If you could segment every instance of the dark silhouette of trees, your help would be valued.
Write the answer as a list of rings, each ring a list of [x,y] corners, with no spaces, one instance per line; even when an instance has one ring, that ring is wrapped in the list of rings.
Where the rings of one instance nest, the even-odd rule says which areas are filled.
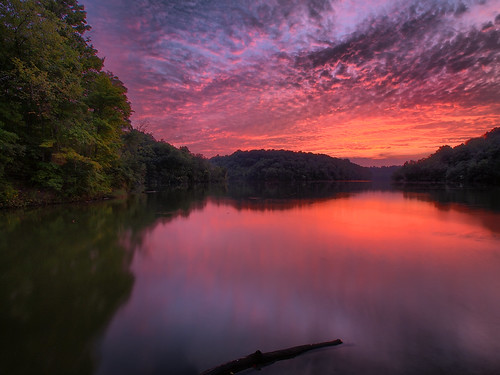
[[[209,160],[215,165],[227,169],[228,177],[231,180],[262,181],[321,181],[344,180],[370,180],[370,173],[368,168],[364,168],[345,159],[333,158],[327,155],[279,150],[261,150],[243,151],[239,150],[228,156],[217,156]]]
[[[393,179],[398,182],[437,182],[493,184],[500,184],[500,128],[495,128],[481,137],[471,139],[463,144],[453,148],[449,146],[442,146],[433,154],[426,158],[416,161],[411,161],[407,162],[398,170],[393,175]]]
[[[181,186],[187,186],[199,183],[223,182],[226,177],[225,169],[211,165],[208,160],[201,155],[193,155],[185,145],[179,149],[163,141],[156,141],[152,135],[134,129],[127,132],[124,136],[124,144],[123,161],[121,175],[125,176],[127,186],[132,190],[159,190],[170,187]]]

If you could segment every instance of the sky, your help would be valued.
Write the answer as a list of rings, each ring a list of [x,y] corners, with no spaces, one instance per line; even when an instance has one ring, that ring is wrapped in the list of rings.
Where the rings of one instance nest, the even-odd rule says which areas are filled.
[[[186,146],[194,153],[200,153],[207,157],[230,154],[237,150],[264,149],[282,149],[319,153],[345,158],[365,166],[398,164],[427,156],[443,145],[455,146],[473,137],[477,137],[500,125],[500,0],[373,0],[80,0],[87,12],[87,20],[92,29],[88,34],[100,57],[105,58],[105,69],[111,71],[125,83],[133,110],[132,124],[176,146]]]

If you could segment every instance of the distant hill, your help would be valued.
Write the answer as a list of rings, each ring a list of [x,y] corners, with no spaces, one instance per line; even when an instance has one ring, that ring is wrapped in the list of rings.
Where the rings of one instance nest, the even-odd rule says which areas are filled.
[[[243,151],[239,150],[228,156],[216,156],[209,161],[216,166],[226,168],[228,180],[261,181],[315,181],[354,180],[369,180],[371,176],[369,169],[350,162],[346,159],[333,158],[327,155],[279,150],[261,150]]]
[[[407,162],[398,170],[393,175],[393,180],[400,182],[431,182],[474,183],[500,185],[500,128],[497,127],[480,137],[471,139],[463,144],[453,148],[449,146],[442,146],[433,154],[426,158],[416,161],[411,161]]]
[[[130,176],[130,185],[134,184],[135,190],[162,190],[175,187],[183,187],[193,186],[200,183],[218,183],[226,180],[225,171],[212,165],[208,160],[201,155],[192,154],[186,146],[177,148],[166,142],[156,140],[152,135],[136,129],[132,129],[123,136],[124,144],[122,155],[125,167],[123,168],[125,176]]]
[[[369,167],[370,173],[371,171],[371,180],[374,181],[391,181],[392,177],[392,176],[397,170],[401,168],[401,165],[396,165],[394,166],[390,166],[374,167],[376,166]]]

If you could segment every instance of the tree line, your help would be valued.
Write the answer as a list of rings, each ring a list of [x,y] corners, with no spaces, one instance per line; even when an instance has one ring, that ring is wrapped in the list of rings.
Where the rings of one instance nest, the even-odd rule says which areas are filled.
[[[497,127],[480,137],[473,138],[462,144],[455,147],[445,146],[440,147],[435,153],[421,160],[407,162],[393,174],[393,180],[397,182],[422,182],[455,183],[475,184],[500,185],[500,128]]]
[[[164,142],[159,142],[144,132],[132,129],[130,121],[131,106],[127,98],[127,90],[119,78],[103,69],[104,62],[85,34],[90,28],[86,21],[86,13],[77,0],[8,0],[0,2],[0,206],[18,204],[32,200],[64,200],[101,197],[118,189],[131,190],[142,184],[147,188],[159,185],[205,181],[220,177],[203,157],[191,154],[187,149],[179,150]],[[178,168],[165,171],[158,168]],[[47,195],[41,199],[40,191]]]
[[[85,34],[89,29],[84,8],[77,0],[4,0],[0,5],[0,207],[50,201],[63,201],[103,197],[117,191],[156,190],[168,187],[226,180],[270,181],[367,180],[372,178],[370,170],[343,159],[317,154],[279,150],[238,151],[228,156],[218,156],[208,160],[201,155],[194,155],[185,147],[177,148],[163,141],[156,141],[150,133],[132,128],[130,120],[131,106],[127,98],[127,89],[117,76],[104,70],[104,62]],[[426,159],[408,162],[393,174],[394,181],[464,182],[500,184],[500,127],[454,148],[445,145]]]
[[[243,151],[239,150],[228,156],[217,156],[209,159],[214,165],[226,169],[229,180],[254,181],[323,181],[346,180],[369,180],[371,176],[370,169],[352,163],[347,159],[334,158],[327,155],[279,150],[261,150]]]

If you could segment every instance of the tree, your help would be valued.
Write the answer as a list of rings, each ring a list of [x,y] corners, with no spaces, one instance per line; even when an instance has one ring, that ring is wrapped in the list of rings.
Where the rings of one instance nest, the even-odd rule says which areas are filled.
[[[0,125],[4,133],[2,140],[4,149],[15,144],[25,153],[18,152],[20,169],[13,175],[4,177],[21,181],[25,185],[46,188],[61,192],[69,196],[93,196],[110,192],[117,177],[112,171],[119,163],[121,148],[121,136],[124,130],[130,127],[129,118],[131,111],[123,84],[112,73],[102,72],[103,62],[84,34],[90,27],[86,24],[86,13],[76,0],[9,0],[0,4],[0,38],[2,46],[0,53]],[[11,173],[4,168],[3,174]]]
[[[228,156],[217,156],[210,160],[213,165],[228,169],[228,179],[235,180],[260,181],[298,181],[368,180],[371,176],[369,169],[350,162],[346,159],[333,158],[327,155],[279,150],[259,150],[243,151],[239,150]]]
[[[132,130],[129,118],[132,111],[124,84],[113,73],[103,71],[103,61],[85,36],[88,27],[84,8],[75,0],[8,0],[0,2],[0,112],[0,205],[8,204],[21,191],[42,191],[63,200],[100,197],[118,188],[138,189],[145,184],[154,188],[179,184],[188,184],[224,179],[223,169],[211,167],[203,157],[194,155],[186,148],[178,149],[165,142],[158,142],[151,136],[140,131]]]
[[[453,148],[449,146],[442,146],[433,154],[421,160],[406,162],[403,167],[394,173],[393,179],[397,181],[410,182],[438,182],[496,184],[500,184],[500,128],[496,128],[480,137],[471,139],[464,143]]]

